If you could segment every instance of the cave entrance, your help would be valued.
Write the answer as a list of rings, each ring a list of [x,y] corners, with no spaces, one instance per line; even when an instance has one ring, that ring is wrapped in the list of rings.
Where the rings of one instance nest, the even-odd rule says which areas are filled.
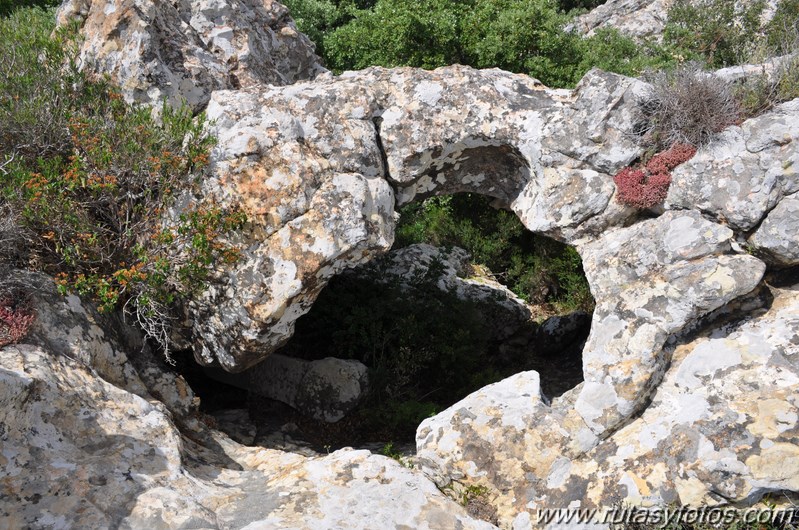
[[[542,390],[550,400],[582,382],[582,348],[589,331],[593,302],[577,251],[569,246],[526,230],[514,213],[497,207],[493,198],[471,193],[459,193],[428,198],[402,207],[395,245],[387,255],[332,278],[308,313],[298,320],[292,340],[255,369],[254,384],[269,387],[266,392],[249,392],[249,413],[260,432],[290,424],[293,438],[306,441],[318,450],[352,446],[380,449],[385,443],[412,450],[416,428],[423,419],[443,410],[477,389],[524,370],[536,370],[541,374]],[[355,407],[333,423],[307,414],[308,401],[297,393],[296,387],[325,385],[305,374],[301,383],[290,374],[299,363],[327,361],[326,375],[360,378],[359,364],[368,372],[368,386]],[[291,395],[279,403],[273,390]],[[341,364],[330,364],[329,358],[341,360]]]

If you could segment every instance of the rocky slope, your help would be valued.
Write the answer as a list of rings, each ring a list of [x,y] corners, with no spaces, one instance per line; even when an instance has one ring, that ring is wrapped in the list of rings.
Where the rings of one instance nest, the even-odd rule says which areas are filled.
[[[392,245],[396,206],[434,194],[467,191],[494,196],[517,214],[527,228],[576,246],[597,304],[583,356],[584,383],[550,403],[541,395],[537,372],[524,372],[479,391],[421,425],[416,436],[421,472],[369,453],[344,450],[319,459],[237,445],[195,419],[186,385],[149,363],[135,360],[77,299],[42,298],[38,330],[29,343],[1,349],[0,396],[3,428],[0,515],[12,526],[76,526],[258,528],[488,528],[434,488],[455,482],[485,487],[501,527],[530,528],[538,508],[607,506],[621,501],[646,505],[755,502],[768,492],[799,492],[799,354],[799,285],[769,289],[762,280],[767,267],[798,265],[799,231],[793,229],[799,190],[799,99],[730,129],[676,171],[665,207],[646,216],[617,204],[612,175],[643,154],[630,135],[640,81],[593,71],[573,91],[549,90],[527,76],[455,66],[432,71],[377,68],[283,86],[260,84],[273,79],[253,78],[239,87],[225,83],[219,61],[203,61],[195,31],[174,32],[183,9],[165,3],[97,1],[70,8],[84,15],[85,50],[108,50],[93,67],[113,75],[132,100],[184,97],[207,110],[219,142],[198,200],[241,206],[250,222],[237,241],[245,248],[242,262],[218,272],[213,286],[190,305],[197,361],[237,372],[260,362],[292,335],[294,323],[332,276],[385,251]],[[169,50],[195,50],[167,63],[151,60],[167,41]],[[224,33],[229,19],[210,17],[204,35]],[[107,35],[129,35],[130,20],[141,29],[129,47]],[[161,68],[187,73],[183,82],[151,73]],[[313,57],[294,34],[301,58]],[[313,60],[295,67],[304,73],[315,69]],[[262,30],[272,19],[254,19]],[[214,8],[239,13],[227,3]]]

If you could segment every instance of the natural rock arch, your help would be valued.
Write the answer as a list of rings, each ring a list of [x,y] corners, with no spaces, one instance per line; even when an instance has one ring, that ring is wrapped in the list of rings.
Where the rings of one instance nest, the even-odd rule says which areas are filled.
[[[474,405],[473,414],[502,407],[503,423],[475,430],[456,407],[421,426],[417,442],[427,473],[443,482],[459,477],[487,483],[497,495],[501,511],[518,513],[546,491],[547,477],[563,475],[566,462],[590,450],[642,407],[666,370],[668,360],[662,349],[667,339],[689,323],[755,288],[766,267],[758,259],[733,252],[733,231],[690,211],[670,211],[654,219],[623,227],[637,212],[614,203],[611,175],[640,156],[641,150],[628,136],[640,81],[595,71],[588,74],[574,91],[550,90],[526,76],[454,66],[433,71],[372,69],[283,88],[213,93],[208,112],[220,141],[212,157],[211,176],[202,184],[205,197],[243,208],[251,219],[242,263],[219,276],[219,281],[191,306],[198,362],[217,363],[232,371],[248,368],[285,342],[293,330],[293,322],[310,307],[321,288],[331,276],[387,250],[392,243],[395,205],[441,192],[468,191],[492,195],[505,201],[529,229],[574,245],[580,252],[597,305],[583,359],[585,383],[548,406],[541,400],[536,373],[520,374],[505,384],[515,385],[505,404],[488,400]],[[488,439],[520,439],[518,451],[499,462],[487,457]],[[443,437],[470,440],[458,446],[473,449],[448,453],[440,443]],[[535,485],[521,475],[519,469],[534,469]],[[526,426],[544,423],[546,430],[530,432]]]

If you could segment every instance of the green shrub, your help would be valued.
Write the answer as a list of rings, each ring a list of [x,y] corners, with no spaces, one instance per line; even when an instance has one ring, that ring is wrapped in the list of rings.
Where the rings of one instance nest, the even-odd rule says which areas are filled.
[[[59,0],[0,0],[0,17],[6,17],[10,15],[16,10],[25,8],[36,7],[43,9],[48,9],[56,7],[61,3]]]
[[[701,59],[709,66],[718,68],[738,64],[744,61],[760,33],[760,19],[766,4],[764,0],[749,2],[734,2],[727,0],[676,0],[669,10],[667,21],[664,31],[664,42],[673,47],[687,59]]]
[[[473,194],[457,194],[430,198],[422,202],[409,204],[400,210],[400,221],[397,228],[395,246],[400,247],[424,242],[439,246],[458,246],[470,252],[474,262],[488,267],[498,280],[528,302],[552,304],[560,312],[568,312],[580,309],[589,311],[593,310],[593,299],[582,269],[582,263],[578,253],[573,248],[548,238],[530,233],[512,212],[491,207],[491,198]]]
[[[187,192],[208,160],[208,152],[214,141],[206,135],[202,116],[195,120],[187,107],[172,109],[165,106],[158,121],[148,108],[128,105],[117,91],[106,82],[89,80],[76,66],[77,49],[68,31],[60,30],[52,38],[53,15],[37,9],[20,9],[0,22],[0,45],[6,52],[0,58],[0,206],[15,220],[14,244],[0,249],[0,262],[23,263],[56,276],[61,292],[75,291],[94,298],[103,312],[123,307],[137,318],[146,333],[168,350],[170,310],[177,299],[201,287],[215,260],[236,260],[236,250],[221,243],[222,236],[244,223],[242,214],[212,206],[188,206],[172,227],[160,224],[177,193]]]

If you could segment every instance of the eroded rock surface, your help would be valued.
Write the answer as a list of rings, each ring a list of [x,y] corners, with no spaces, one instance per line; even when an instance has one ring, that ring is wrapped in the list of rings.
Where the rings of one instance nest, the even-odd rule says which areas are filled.
[[[711,313],[734,307],[760,284],[766,264],[741,250],[747,238],[782,265],[794,262],[782,225],[792,221],[798,182],[799,99],[729,129],[675,172],[667,202],[648,217],[615,202],[612,175],[642,156],[631,130],[643,82],[592,70],[573,91],[550,90],[527,76],[455,66],[431,71],[376,68],[279,87],[265,84],[313,77],[317,64],[276,3],[221,7],[220,21],[210,24],[216,6],[141,2],[128,9],[101,1],[64,4],[60,18],[78,15],[89,38],[82,53],[97,56],[96,68],[119,82],[128,99],[149,102],[186,97],[197,109],[206,103],[218,143],[197,200],[238,207],[248,215],[248,226],[231,241],[242,248],[242,262],[217,271],[212,286],[189,304],[197,361],[237,372],[257,364],[290,338],[295,324],[331,277],[391,248],[397,205],[436,194],[466,191],[492,196],[518,215],[527,228],[574,245],[580,252],[597,306],[584,352],[584,382],[551,403],[541,395],[538,373],[525,372],[485,388],[422,424],[417,432],[418,458],[424,472],[442,486],[454,481],[486,487],[504,527],[528,528],[538,507],[605,506],[617,500],[642,503],[750,501],[769,491],[797,491],[797,298],[795,290],[778,291],[769,312],[690,340],[687,333]],[[13,526],[37,525],[48,516],[86,527],[110,525],[295,528],[343,527],[486,528],[439,492],[427,478],[386,458],[346,450],[320,458],[239,446],[193,420],[189,394],[164,398],[170,412],[153,398],[156,367],[131,373],[120,348],[101,346],[105,339],[89,326],[69,324],[46,342],[4,348],[0,372],[3,514]],[[247,33],[239,13],[253,13],[259,29],[304,57],[281,76],[258,72],[258,61],[237,37]],[[57,495],[68,479],[82,494],[68,498]],[[79,314],[74,298],[58,309]]]
[[[444,485],[451,479],[490,486],[506,522],[536,507],[567,507],[574,497],[544,495],[546,481],[562,472],[562,466],[600,444],[628,418],[640,411],[668,367],[667,340],[688,324],[755,288],[766,269],[764,264],[751,256],[731,253],[732,230],[704,219],[696,212],[669,212],[655,219],[607,232],[595,241],[579,247],[596,302],[590,335],[583,351],[585,382],[549,405],[541,397],[537,372],[528,372],[487,387],[421,424],[417,432],[418,455],[425,471]],[[497,440],[512,440],[501,453],[492,449]]]
[[[796,145],[799,140],[799,99],[779,105],[770,112],[746,121],[740,126],[729,127],[720,138],[705,149],[700,149],[692,159],[675,169],[666,202],[667,208],[694,208],[740,231],[752,230],[784,197],[799,192],[799,150]]]
[[[432,71],[376,68],[282,88],[215,92],[207,110],[219,143],[213,154],[212,173],[204,182],[204,196],[244,210],[249,220],[242,263],[220,275],[219,283],[192,304],[197,360],[205,365],[218,362],[229,371],[241,370],[258,362],[290,338],[296,319],[307,311],[330,277],[386,251],[392,245],[395,205],[439,193],[469,191],[494,196],[517,213],[528,228],[568,241],[591,236],[635,213],[610,202],[615,190],[610,175],[642,153],[624,131],[629,127],[640,82],[596,71],[588,74],[575,91],[550,91],[528,76],[456,66]]]
[[[264,397],[282,402],[307,416],[326,422],[337,422],[356,407],[368,390],[368,368],[361,362],[351,359],[339,359],[330,357],[313,361],[309,361],[278,354],[272,354],[264,361],[241,373],[231,374],[219,369],[210,370],[206,373],[214,379],[236,386]]]
[[[669,10],[674,4],[675,0],[609,0],[585,14],[579,16],[569,25],[576,31],[585,35],[593,35],[598,29],[607,28],[613,28],[624,34],[638,39],[647,38],[654,38],[659,40],[662,36],[668,17]],[[764,9],[761,21],[764,24],[772,18],[778,2],[777,0],[768,0],[763,3]],[[735,6],[754,4],[756,0],[740,0]],[[701,6],[702,2],[690,2]]]
[[[430,480],[391,459],[364,451],[342,450],[323,457],[310,458],[276,450],[243,447],[203,423],[191,406],[191,394],[174,396],[184,403],[171,412],[151,394],[124,352],[91,323],[92,310],[75,298],[64,302],[50,314],[47,306],[39,306],[40,326],[32,341],[48,340],[52,347],[22,344],[0,348],[0,526],[6,528],[241,528],[250,526],[267,529],[371,529],[376,528],[487,529],[495,527],[467,516],[463,508],[439,492]],[[91,367],[112,364],[125,368],[124,377],[109,368],[105,376]]]
[[[766,253],[772,260],[781,265],[799,265],[799,197],[794,195],[783,200],[772,210],[749,240],[756,248]]]
[[[575,30],[582,34],[591,35],[599,28],[614,28],[626,35],[637,37],[660,36],[666,23],[668,10],[675,0],[609,0],[585,14],[577,17],[572,24]]]
[[[457,298],[474,303],[494,340],[506,339],[531,322],[531,312],[526,303],[494,278],[474,268],[471,263],[471,256],[466,250],[456,247],[446,249],[427,244],[414,244],[390,252],[379,260],[352,272],[375,282],[393,283],[409,291],[412,296],[415,288],[434,286],[442,291],[454,294]]]
[[[80,60],[96,73],[109,75],[127,101],[160,105],[165,98],[170,105],[180,104],[183,100],[196,111],[203,108],[214,90],[269,84],[283,85],[313,77],[324,71],[309,39],[297,30],[285,6],[272,0],[206,0],[187,2],[164,0],[67,0],[59,9],[57,16],[60,26],[77,19],[84,40],[80,49]]]

